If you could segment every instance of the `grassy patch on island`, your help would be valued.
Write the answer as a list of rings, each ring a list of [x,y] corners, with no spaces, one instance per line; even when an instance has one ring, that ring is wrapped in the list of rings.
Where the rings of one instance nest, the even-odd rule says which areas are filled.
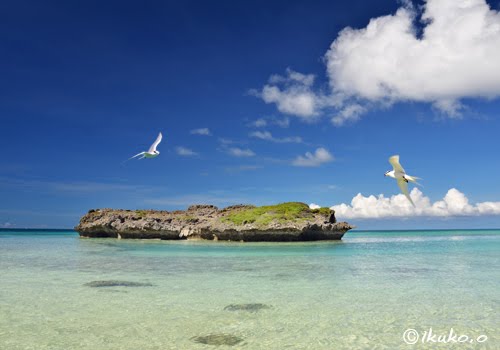
[[[322,207],[318,209],[314,209],[310,210],[312,213],[319,213],[323,215],[329,215],[331,210],[329,209],[331,208],[326,207]]]
[[[241,225],[249,223],[254,223],[258,225],[266,225],[274,221],[282,223],[289,221],[299,221],[311,219],[317,212],[326,216],[330,213],[329,208],[323,208],[311,210],[307,204],[298,202],[288,202],[275,205],[250,208],[238,211],[231,212],[221,220],[225,222],[230,222],[236,225]]]
[[[135,210],[135,214],[136,213],[138,217],[143,218],[147,216],[148,212],[145,210]]]

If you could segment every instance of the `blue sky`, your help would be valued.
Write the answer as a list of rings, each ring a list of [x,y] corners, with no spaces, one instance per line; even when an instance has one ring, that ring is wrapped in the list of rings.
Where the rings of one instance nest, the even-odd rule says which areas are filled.
[[[0,227],[73,227],[88,209],[97,207],[179,209],[195,203],[210,203],[222,206],[238,203],[262,204],[294,200],[326,206],[346,204],[342,215],[361,228],[476,227],[500,227],[500,163],[497,156],[500,149],[500,92],[498,72],[500,33],[490,30],[500,23],[497,1],[473,0],[474,7],[462,9],[445,0],[448,7],[436,8],[436,2],[358,1],[292,1],[214,2],[192,1],[96,2],[20,1],[0,3],[0,150]],[[391,168],[386,158],[398,153],[407,172],[422,177],[424,187],[414,191],[419,209],[410,212],[394,181],[382,175]],[[122,162],[149,147],[160,130],[164,136],[158,159]],[[356,209],[351,202],[360,192],[363,198]]]

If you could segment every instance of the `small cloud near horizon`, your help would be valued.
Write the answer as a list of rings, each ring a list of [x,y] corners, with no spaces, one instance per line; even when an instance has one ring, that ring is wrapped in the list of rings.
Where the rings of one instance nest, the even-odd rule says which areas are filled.
[[[238,157],[252,157],[256,155],[252,150],[248,149],[244,149],[236,147],[231,147],[227,149],[227,153],[233,156]]]
[[[266,127],[268,123],[267,122],[264,118],[260,118],[256,120],[247,124],[247,126],[252,127],[258,128],[262,127]]]
[[[290,124],[289,118],[287,117],[280,119],[273,117],[271,117],[266,119],[264,118],[260,118],[247,124],[248,127],[259,128],[265,127],[268,126],[275,125],[281,128],[288,128]]]
[[[227,138],[219,138],[218,140],[220,144],[226,145],[235,143],[236,142],[232,140]]]
[[[303,156],[301,155],[293,160],[292,165],[296,166],[305,167],[317,167],[325,163],[334,161],[334,157],[329,151],[324,148],[317,148],[314,153],[308,152]]]
[[[195,156],[199,154],[190,149],[185,147],[179,146],[180,147],[176,147],[176,153],[181,156]]]
[[[212,134],[209,128],[197,128],[199,129],[194,129],[190,131],[190,134],[197,135],[208,136],[212,136]]]
[[[335,205],[331,207],[339,217],[347,219],[377,219],[396,218],[419,217],[439,217],[444,218],[462,216],[477,216],[500,215],[500,202],[481,202],[474,204],[470,204],[468,198],[461,192],[454,188],[450,189],[442,199],[432,203],[429,197],[425,196],[418,188],[413,188],[410,195],[415,204],[414,208],[403,194],[394,195],[390,197],[386,197],[382,194],[377,196],[371,195],[366,197],[359,193],[353,198],[350,204],[343,203],[339,205]]]
[[[277,138],[273,136],[271,132],[267,131],[263,130],[265,131],[256,131],[249,133],[250,138],[251,137],[256,138],[277,143],[303,143],[303,141],[301,137],[295,136],[291,137]]]

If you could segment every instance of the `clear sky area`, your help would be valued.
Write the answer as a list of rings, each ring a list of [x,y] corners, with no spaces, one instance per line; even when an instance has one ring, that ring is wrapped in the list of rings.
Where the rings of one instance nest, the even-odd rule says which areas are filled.
[[[365,229],[500,227],[500,26],[499,1],[469,0],[388,1],[114,1],[22,1],[2,1],[0,11],[0,227],[33,227],[72,228],[89,208],[159,209],[174,210],[201,203],[223,206],[240,203],[262,205],[295,200],[335,208],[337,217]],[[407,173],[422,178],[421,187],[409,186],[415,207],[411,206],[392,179],[383,176],[391,167],[387,159],[397,153]],[[160,131],[164,134],[158,158],[126,161],[130,157],[149,148]]]

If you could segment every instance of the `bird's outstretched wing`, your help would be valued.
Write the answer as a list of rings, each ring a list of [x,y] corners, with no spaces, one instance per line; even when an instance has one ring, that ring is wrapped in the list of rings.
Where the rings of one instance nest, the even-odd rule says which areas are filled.
[[[402,192],[414,207],[415,207],[415,205],[410,196],[408,190],[408,184],[403,178],[397,180],[397,183],[399,187]]]
[[[155,141],[151,146],[148,151],[150,153],[151,153],[155,152],[158,145],[161,142],[162,138],[162,133],[160,132],[156,140]]]
[[[142,152],[138,154],[137,154],[127,160],[130,160],[137,157],[142,155],[144,158],[144,154],[147,152]],[[138,158],[141,159],[143,158]]]
[[[405,173],[405,171],[399,162],[399,155],[394,155],[389,158],[389,163],[392,165],[395,172]]]

